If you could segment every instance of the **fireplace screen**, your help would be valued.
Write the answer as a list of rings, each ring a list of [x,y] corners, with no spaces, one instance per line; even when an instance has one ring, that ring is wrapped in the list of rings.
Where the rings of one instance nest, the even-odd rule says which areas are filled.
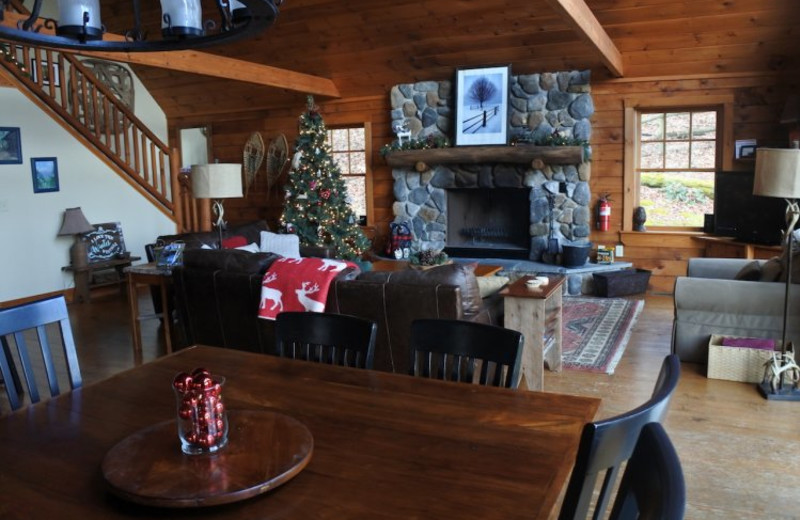
[[[447,237],[446,242],[448,254],[457,256],[515,258],[527,258],[530,244],[529,226],[530,222],[530,188],[497,188],[487,189],[465,188],[464,189],[447,189]]]

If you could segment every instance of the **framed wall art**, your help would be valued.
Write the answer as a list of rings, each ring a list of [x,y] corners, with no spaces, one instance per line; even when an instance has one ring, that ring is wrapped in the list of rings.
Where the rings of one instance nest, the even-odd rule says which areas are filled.
[[[54,156],[47,158],[31,158],[31,167],[33,187],[34,193],[55,192],[59,191],[59,184],[57,160]]]
[[[33,82],[37,82],[38,78],[38,73],[42,72],[42,86],[50,86],[51,70],[55,87],[60,87],[61,83],[60,78],[60,72],[58,63],[54,62],[51,67],[50,63],[46,60],[42,60],[41,63],[35,58],[31,58],[31,65],[29,70],[31,71],[31,78]]]
[[[459,146],[466,145],[506,145],[508,140],[508,110],[510,65],[469,69],[457,69],[455,87],[456,93],[455,144]]]
[[[0,164],[22,164],[21,139],[20,128],[16,127],[0,127]]]

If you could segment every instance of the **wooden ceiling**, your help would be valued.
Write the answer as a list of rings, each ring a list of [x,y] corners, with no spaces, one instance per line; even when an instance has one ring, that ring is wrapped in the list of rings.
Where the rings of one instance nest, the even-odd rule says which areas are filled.
[[[210,49],[205,52],[330,80],[342,98],[384,95],[397,83],[450,78],[456,68],[510,63],[514,74],[571,69],[593,69],[594,81],[615,76],[609,67],[609,54],[601,52],[590,31],[575,30],[582,21],[576,14],[575,0],[392,0],[285,0],[275,26],[253,39]],[[619,54],[621,69],[625,77],[687,76],[758,71],[798,73],[800,11],[795,0],[584,0]],[[171,120],[207,122],[245,117],[261,110],[302,104],[305,92],[258,85],[251,82],[135,64],[135,70]],[[103,1],[103,20],[111,32],[123,33],[130,0],[114,0],[109,7]],[[246,63],[227,67],[223,63],[221,75],[236,78],[248,73]],[[273,69],[263,69],[250,74],[283,74]],[[152,22],[159,15],[156,10],[144,17]]]

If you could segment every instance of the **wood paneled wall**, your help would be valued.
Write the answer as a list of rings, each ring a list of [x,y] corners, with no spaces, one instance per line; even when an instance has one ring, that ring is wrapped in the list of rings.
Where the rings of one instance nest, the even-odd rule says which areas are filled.
[[[623,169],[624,137],[623,102],[626,97],[654,97],[734,95],[734,139],[756,138],[759,142],[784,146],[788,130],[777,123],[788,93],[798,80],[771,73],[750,75],[736,73],[678,78],[649,78],[638,80],[610,80],[592,81],[592,92],[596,110],[592,119],[593,133],[591,141],[593,152],[591,188],[594,198],[601,193],[610,193],[613,207],[610,232],[593,231],[591,240],[608,245],[621,244],[625,246],[624,259],[638,267],[652,271],[650,291],[671,294],[675,277],[684,274],[689,257],[703,256],[703,246],[688,233],[622,232]],[[372,124],[374,146],[370,155],[374,198],[374,223],[378,236],[376,243],[382,244],[392,220],[393,182],[391,171],[378,151],[382,145],[395,139],[390,127],[388,92],[384,95],[353,98],[318,103],[327,126],[368,122]],[[213,123],[212,128],[213,157],[223,162],[241,161],[244,144],[252,132],[259,131],[267,144],[277,133],[284,133],[290,144],[290,157],[297,133],[298,118],[305,109],[303,102],[293,106],[261,113],[255,118]],[[262,218],[276,227],[282,208],[283,190],[275,186],[268,192],[263,166],[247,198],[226,200],[226,213],[232,223]],[[752,163],[734,163],[734,169],[752,169]],[[279,184],[286,181],[285,173]]]

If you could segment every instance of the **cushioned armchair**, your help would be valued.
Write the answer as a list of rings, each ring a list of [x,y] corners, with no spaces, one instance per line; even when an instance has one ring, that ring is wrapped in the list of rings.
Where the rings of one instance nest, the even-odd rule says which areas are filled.
[[[785,284],[780,278],[780,265],[776,260],[758,261],[739,259],[705,258],[694,258],[689,260],[687,276],[676,278],[674,297],[674,316],[672,342],[672,352],[678,354],[682,361],[703,363],[707,362],[709,340],[712,334],[746,337],[781,339],[783,327]],[[794,285],[790,294],[790,316],[787,335],[800,340],[800,321],[794,318],[800,313],[800,287]]]

